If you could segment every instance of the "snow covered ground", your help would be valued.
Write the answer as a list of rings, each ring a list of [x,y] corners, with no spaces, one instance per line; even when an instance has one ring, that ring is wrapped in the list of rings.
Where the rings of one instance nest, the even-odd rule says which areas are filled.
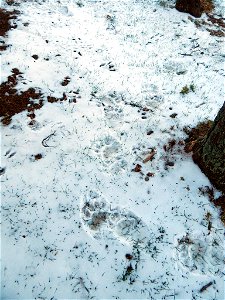
[[[10,125],[2,127],[1,165],[5,170],[1,177],[2,201],[2,299],[220,299],[224,299],[224,249],[223,236],[224,228],[219,218],[219,212],[198,189],[211,184],[183,150],[184,126],[194,126],[200,121],[214,118],[223,102],[224,56],[223,39],[212,35],[203,27],[197,28],[187,15],[170,8],[159,5],[159,1],[111,0],[105,1],[77,0],[23,1],[19,8],[22,14],[18,17],[17,28],[9,32],[8,43],[12,45],[2,53],[1,83],[5,81],[13,68],[18,68],[23,74],[24,81],[19,83],[19,89],[37,87],[47,95],[62,97],[64,92],[67,96],[67,101],[45,104],[36,114],[35,122],[31,124],[26,111],[14,116]],[[194,89],[183,96],[180,92],[186,84]],[[68,75],[70,82],[64,86],[60,84]],[[138,164],[141,172],[133,171]],[[35,159],[36,154],[41,154],[41,159]],[[3,0],[1,6],[8,8]]]

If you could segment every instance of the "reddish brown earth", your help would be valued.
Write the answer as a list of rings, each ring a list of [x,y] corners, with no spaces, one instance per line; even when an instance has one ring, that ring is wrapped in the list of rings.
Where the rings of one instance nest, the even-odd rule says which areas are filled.
[[[12,116],[25,110],[28,112],[28,116],[31,120],[35,118],[35,110],[40,109],[43,105],[45,101],[52,103],[67,100],[67,96],[64,92],[62,98],[58,98],[50,96],[44,97],[43,93],[39,89],[35,88],[30,88],[24,91],[17,91],[17,83],[23,79],[22,73],[16,68],[12,69],[12,75],[8,76],[7,81],[3,82],[0,86],[0,117],[2,117],[1,122],[5,125],[10,124]]]
[[[17,26],[14,21],[17,19],[17,15],[20,13],[17,10],[9,11],[0,8],[0,36],[5,38],[9,30],[16,28]],[[0,51],[3,51],[7,49],[7,43],[6,45],[5,41],[2,41],[0,45]]]
[[[12,71],[12,75],[8,76],[7,81],[2,83],[0,86],[0,116],[4,118],[2,118],[2,122],[5,126],[9,124],[12,116],[23,111],[27,109],[29,113],[30,112],[41,107],[43,103],[42,95],[40,91],[36,91],[34,88],[30,88],[25,91],[19,92],[16,88],[18,81],[22,79],[22,74],[18,69],[14,68]],[[34,103],[34,100],[38,100],[39,101]]]
[[[16,24],[12,24],[14,23],[11,21],[16,19],[18,14],[19,14],[19,11],[13,10],[14,11],[9,11],[0,8],[0,36],[6,36],[6,33],[11,29],[12,29],[16,28]]]

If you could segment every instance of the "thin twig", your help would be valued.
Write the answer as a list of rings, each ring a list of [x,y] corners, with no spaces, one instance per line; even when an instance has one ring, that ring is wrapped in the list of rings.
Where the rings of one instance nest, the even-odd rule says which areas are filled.
[[[54,132],[42,140],[42,145],[45,147],[53,147],[55,146],[50,146],[45,142],[49,141],[50,137],[55,135],[56,131],[54,131]]]

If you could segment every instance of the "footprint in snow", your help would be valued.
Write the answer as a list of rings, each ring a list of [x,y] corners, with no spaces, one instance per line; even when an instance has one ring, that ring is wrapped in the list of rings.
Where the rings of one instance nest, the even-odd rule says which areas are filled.
[[[94,155],[98,157],[100,161],[100,168],[107,172],[109,171],[114,172],[121,172],[126,167],[127,163],[124,159],[125,156],[122,150],[122,147],[120,143],[113,137],[109,135],[107,135],[102,137],[98,140],[93,142],[91,149],[94,150]]]
[[[160,68],[161,72],[172,74],[182,75],[187,73],[188,65],[188,63],[185,63],[181,61],[175,60],[176,61],[169,60],[165,60]]]
[[[97,192],[90,191],[86,196],[82,202],[81,207],[81,217],[83,224],[86,229],[94,238],[99,239],[103,236],[108,236],[108,233],[111,232],[113,236],[122,242],[122,243],[137,244],[137,243],[141,245],[143,249],[149,245],[149,241],[151,234],[146,224],[136,215],[132,212],[124,208],[116,207],[112,208],[110,204],[106,201],[103,195]]]
[[[224,258],[222,242],[217,236],[210,235],[204,236],[203,234],[187,235],[177,240],[176,251],[176,259],[178,263],[181,267],[192,272],[196,274],[211,275],[221,275],[224,264]]]
[[[123,113],[123,109],[117,105],[116,104],[114,105],[108,105],[104,107],[104,113],[106,118],[106,122],[109,127],[111,128],[115,128],[117,126],[121,126],[123,119],[124,115]]]
[[[115,91],[112,91],[105,95],[103,95],[96,97],[96,96],[91,100],[94,100],[99,107],[103,107],[104,110],[105,120],[107,124],[110,128],[114,128],[121,125],[123,122],[124,117],[123,106],[120,104],[123,103],[123,96],[122,94]]]

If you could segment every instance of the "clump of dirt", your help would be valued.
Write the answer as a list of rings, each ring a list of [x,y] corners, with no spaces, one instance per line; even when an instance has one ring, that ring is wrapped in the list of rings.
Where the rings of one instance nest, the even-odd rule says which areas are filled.
[[[6,37],[8,31],[12,29],[15,29],[17,26],[14,21],[18,18],[16,17],[21,13],[17,10],[9,11],[5,9],[0,8],[0,36],[2,37]],[[3,39],[0,43],[0,51],[5,51],[7,48],[8,46]]]
[[[36,60],[40,57],[39,56],[35,54],[31,56],[33,57],[32,58],[35,60]]]
[[[65,93],[64,92],[62,98],[58,98],[50,96],[47,96],[47,101],[51,103],[55,103],[55,102],[67,100],[67,97]]]
[[[34,158],[36,161],[39,160],[43,157],[41,153],[37,153],[39,154],[34,155]]]
[[[133,169],[132,170],[132,171],[137,172],[141,172],[142,168],[143,167],[139,164],[136,164],[135,168]]]
[[[15,67],[12,71],[12,75],[8,76],[7,81],[3,82],[0,86],[0,99],[1,97],[0,106],[0,116],[2,117],[1,122],[5,125],[10,124],[12,116],[25,110],[29,111],[27,115],[32,121],[35,117],[34,111],[42,107],[45,99],[40,89],[30,88],[24,91],[18,91],[16,87],[19,80],[23,79],[22,73]],[[51,103],[55,103],[55,102],[67,100],[67,96],[64,92],[62,98],[58,98],[50,96],[47,96],[47,101]]]
[[[61,83],[62,86],[66,86],[70,83],[71,79],[69,76],[66,76],[62,82]]]
[[[196,127],[192,128],[186,127],[184,127],[184,131],[188,136],[187,140],[186,138],[185,141],[185,145],[184,149],[186,153],[188,153],[192,152],[193,149],[197,142],[205,137],[211,127],[213,123],[213,121],[209,120],[208,121],[199,123]]]

